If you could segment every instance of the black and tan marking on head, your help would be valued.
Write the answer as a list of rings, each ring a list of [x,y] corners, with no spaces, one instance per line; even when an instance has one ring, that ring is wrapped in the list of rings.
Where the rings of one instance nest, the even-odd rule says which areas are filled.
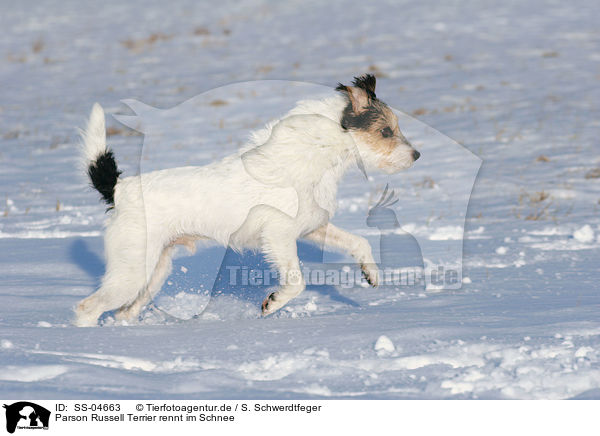
[[[335,89],[347,95],[348,103],[342,112],[341,125],[344,130],[351,130],[360,135],[375,148],[384,153],[393,150],[399,138],[404,139],[398,128],[398,119],[391,109],[382,101],[378,99],[375,93],[376,77],[370,74],[366,74],[353,79],[352,86],[347,86],[340,83]]]
[[[351,87],[339,83],[335,90],[345,93],[348,99],[348,104],[345,108],[342,117],[341,124],[344,129],[359,129],[366,130],[381,114],[381,103],[377,98],[375,92],[376,80],[373,75],[366,74],[366,75],[355,77]]]
[[[341,127],[352,135],[352,138],[357,146],[363,161],[370,167],[376,167],[391,174],[411,166],[419,155],[403,135],[398,126],[398,118],[390,108],[382,101],[378,99],[375,92],[376,80],[373,75],[366,74],[355,78],[351,86],[340,84],[335,88],[346,96],[348,102],[343,109],[340,120]]]

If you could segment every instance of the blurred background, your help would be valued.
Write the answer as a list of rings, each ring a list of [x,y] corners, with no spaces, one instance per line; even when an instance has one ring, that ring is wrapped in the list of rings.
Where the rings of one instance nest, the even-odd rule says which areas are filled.
[[[351,2],[270,2],[261,0],[210,3],[194,1],[154,2],[106,2],[51,1],[5,3],[0,21],[4,33],[0,43],[0,184],[7,214],[43,206],[54,210],[66,186],[55,182],[77,183],[59,163],[75,162],[76,127],[82,126],[93,101],[99,101],[110,113],[124,109],[118,101],[131,97],[160,108],[168,108],[208,90],[234,82],[264,79],[296,80],[332,86],[367,71],[378,76],[378,92],[391,106],[414,116],[459,142],[485,160],[474,196],[489,183],[514,206],[513,217],[561,218],[572,206],[570,190],[585,196],[581,212],[594,215],[598,208],[597,188],[590,192],[599,163],[597,132],[600,121],[600,35],[596,20],[598,5],[594,2],[529,1],[525,2],[466,1],[437,3],[403,1]],[[109,137],[128,174],[134,173],[142,138],[126,138],[134,133],[109,117]],[[473,209],[472,215],[496,213],[494,201]],[[553,195],[556,204],[545,209],[545,200]]]

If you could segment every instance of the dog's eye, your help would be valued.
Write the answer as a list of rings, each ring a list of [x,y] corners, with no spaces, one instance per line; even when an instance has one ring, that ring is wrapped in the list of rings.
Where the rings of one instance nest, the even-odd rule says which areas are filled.
[[[393,132],[390,127],[386,127],[382,129],[380,131],[383,137],[387,138],[393,136]]]

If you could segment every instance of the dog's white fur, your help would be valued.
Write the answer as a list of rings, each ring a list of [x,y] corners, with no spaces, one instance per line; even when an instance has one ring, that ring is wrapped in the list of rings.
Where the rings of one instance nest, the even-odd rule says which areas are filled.
[[[184,244],[193,250],[196,239],[210,239],[237,250],[260,249],[279,272],[280,287],[263,302],[263,314],[271,314],[305,289],[296,249],[296,239],[304,238],[349,251],[359,264],[372,284],[377,285],[378,271],[367,240],[339,229],[329,223],[335,212],[337,186],[347,168],[359,159],[369,168],[393,172],[409,167],[414,161],[413,149],[398,131],[394,148],[385,154],[371,141],[365,141],[365,133],[341,128],[342,113],[352,95],[350,91],[347,96],[339,94],[323,100],[302,101],[285,116],[253,134],[251,140],[241,151],[218,162],[202,167],[183,167],[142,174],[138,176],[119,178],[114,189],[115,206],[107,221],[105,235],[106,271],[99,291],[78,303],[75,323],[79,326],[94,326],[103,312],[117,310],[116,319],[133,320],[159,290],[171,270],[171,258],[175,244]],[[83,139],[84,163],[89,164],[106,152],[104,111],[95,103]]]

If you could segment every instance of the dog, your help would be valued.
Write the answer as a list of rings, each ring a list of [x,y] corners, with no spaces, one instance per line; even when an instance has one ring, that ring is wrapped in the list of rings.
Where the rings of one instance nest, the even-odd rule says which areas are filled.
[[[301,100],[289,113],[252,134],[248,144],[238,152],[219,161],[202,167],[182,167],[156,171],[122,178],[112,151],[106,146],[105,115],[99,103],[94,105],[86,128],[82,133],[84,163],[92,185],[100,194],[111,210],[107,220],[104,239],[106,268],[100,287],[95,293],[79,302],[75,309],[77,326],[95,326],[103,312],[114,311],[117,321],[133,321],[157,293],[170,273],[174,246],[181,244],[193,251],[197,240],[211,240],[239,251],[247,249],[260,250],[278,272],[279,287],[265,298],[262,304],[262,314],[266,316],[278,310],[305,289],[295,242],[301,238],[335,249],[348,251],[360,266],[367,281],[374,287],[379,283],[379,272],[367,240],[338,228],[329,222],[335,213],[337,187],[345,171],[354,164],[365,170],[377,169],[392,174],[410,167],[421,156],[400,131],[396,114],[375,95],[376,77],[368,74],[354,78],[350,86],[338,84],[332,96],[319,100]]]

